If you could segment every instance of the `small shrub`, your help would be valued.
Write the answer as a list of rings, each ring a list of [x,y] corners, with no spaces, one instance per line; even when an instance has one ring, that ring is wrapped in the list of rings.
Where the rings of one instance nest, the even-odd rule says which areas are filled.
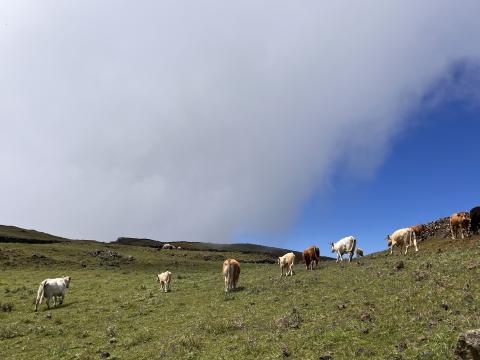
[[[23,335],[18,327],[14,324],[10,325],[5,325],[0,327],[0,340],[11,339],[18,337]]]
[[[115,326],[109,326],[106,330],[107,337],[112,338],[116,337],[117,333],[116,328]]]
[[[275,323],[277,328],[280,329],[298,329],[300,325],[302,320],[298,311],[296,308],[293,308],[292,312],[281,317],[277,319]]]
[[[14,307],[12,303],[11,302],[7,302],[5,303],[0,303],[0,308],[2,312],[10,312],[12,311]]]

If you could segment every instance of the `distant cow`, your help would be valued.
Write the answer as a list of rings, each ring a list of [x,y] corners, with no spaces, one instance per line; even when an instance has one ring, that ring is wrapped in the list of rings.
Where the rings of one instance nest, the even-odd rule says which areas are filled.
[[[415,232],[416,238],[420,240],[423,239],[425,230],[426,230],[426,226],[422,224],[418,224],[416,225],[411,227],[411,229]]]
[[[363,249],[362,249],[358,247],[355,249],[355,253],[357,257],[362,257],[364,256],[364,252]]]
[[[293,267],[294,263],[295,255],[294,253],[290,252],[281,257],[278,258],[278,263],[280,266],[281,272],[281,276],[283,276],[285,269],[285,276],[289,276],[288,275],[292,276],[293,274]]]
[[[472,233],[473,234],[477,234],[480,230],[480,207],[475,207],[470,210],[470,218],[471,220],[470,225],[470,229]]]
[[[467,212],[459,212],[452,214],[450,218],[450,224],[452,239],[456,239],[456,236],[460,233],[462,239],[464,239],[464,235],[468,236],[468,232],[470,224],[470,214]]]
[[[303,259],[305,263],[307,271],[309,269],[313,270],[314,268],[318,263],[320,259],[320,253],[319,248],[315,246],[311,246],[303,251]]]
[[[238,261],[234,259],[228,259],[224,261],[223,265],[222,272],[224,276],[225,286],[225,292],[236,289],[236,288],[240,273],[240,265]]]
[[[50,299],[53,298],[55,307],[57,304],[57,297],[61,298],[60,299],[59,304],[62,304],[64,300],[65,291],[69,286],[72,277],[64,277],[62,278],[46,279],[41,282],[37,293],[37,297],[35,303],[35,311],[39,310],[38,309],[38,305],[42,303],[43,299],[46,298],[47,309],[50,309]]]
[[[386,239],[390,248],[390,254],[393,254],[393,249],[396,245],[400,247],[400,253],[402,253],[403,246],[405,246],[405,254],[407,254],[408,248],[409,246],[414,245],[416,251],[418,251],[415,232],[410,228],[405,228],[397,230],[392,234],[387,236]]]
[[[157,275],[157,282],[161,283],[160,284],[160,289],[164,291],[166,293],[168,292],[170,288],[171,278],[172,273],[169,271],[167,271]]]
[[[353,236],[350,236],[343,238],[338,241],[335,243],[331,243],[331,249],[332,253],[336,253],[337,254],[337,258],[336,262],[341,261],[343,261],[343,255],[347,253],[349,254],[349,262],[351,261],[355,251],[356,245],[356,240]]]
[[[162,248],[163,249],[173,249],[177,248],[173,245],[167,243],[163,245]]]

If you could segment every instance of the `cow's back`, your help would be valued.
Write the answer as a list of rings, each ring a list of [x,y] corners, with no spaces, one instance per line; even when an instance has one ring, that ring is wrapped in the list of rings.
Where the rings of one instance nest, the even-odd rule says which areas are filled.
[[[393,242],[398,244],[402,244],[409,240],[414,232],[411,228],[403,228],[395,231],[391,236],[391,238]]]
[[[66,288],[65,283],[63,278],[58,278],[54,279],[46,279],[44,282],[44,296],[48,298],[52,297],[53,296],[59,296],[63,294]]]
[[[228,259],[224,261],[223,266],[223,273],[226,277],[227,275],[235,277],[237,280],[240,273],[240,265],[238,261],[234,259]]]

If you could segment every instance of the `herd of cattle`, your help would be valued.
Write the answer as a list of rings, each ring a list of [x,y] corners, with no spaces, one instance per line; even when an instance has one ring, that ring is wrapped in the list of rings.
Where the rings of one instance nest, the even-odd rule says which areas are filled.
[[[453,240],[460,235],[462,239],[470,234],[477,234],[480,229],[480,207],[475,207],[469,212],[457,212],[450,216],[450,224],[451,236]],[[69,288],[71,277],[62,277],[64,278],[47,279],[41,282],[37,293],[37,297],[35,303],[35,311],[38,311],[38,306],[45,298],[48,309],[50,307],[50,300],[53,299],[54,305],[62,304],[64,299],[66,289]],[[411,227],[399,229],[386,237],[387,244],[392,255],[394,247],[400,247],[400,254],[405,246],[405,254],[407,254],[408,248],[413,245],[418,252],[417,241],[417,237],[421,237],[425,229],[424,225],[420,224]],[[352,236],[348,236],[334,243],[330,243],[331,252],[337,255],[336,262],[343,261],[343,255],[348,254],[350,263],[355,253],[358,257],[363,256],[363,250],[357,247],[357,240]],[[223,262],[222,274],[223,272],[226,293],[232,290],[236,289],[240,274],[240,263],[234,259],[228,259]],[[318,247],[311,246],[303,251],[303,260],[307,270],[313,270],[317,265],[320,260],[320,252]],[[293,276],[293,267],[295,260],[295,254],[291,252],[278,258],[278,263],[280,267],[281,276]],[[160,284],[160,288],[165,292],[169,292],[172,275],[171,271],[167,271],[157,275],[157,280]]]

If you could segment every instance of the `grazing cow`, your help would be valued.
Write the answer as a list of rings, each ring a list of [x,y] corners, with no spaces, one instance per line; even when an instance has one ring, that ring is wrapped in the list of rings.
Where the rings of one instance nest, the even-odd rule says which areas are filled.
[[[280,266],[281,272],[281,276],[283,276],[285,268],[286,272],[285,276],[289,276],[288,275],[292,276],[293,274],[293,267],[294,263],[295,255],[294,253],[290,252],[281,257],[278,258],[278,263]]]
[[[167,271],[157,275],[157,282],[161,283],[160,284],[160,289],[164,291],[166,293],[168,292],[170,288],[171,278],[172,273],[169,271]]]
[[[38,309],[38,305],[42,303],[43,299],[46,298],[47,309],[50,309],[50,299],[53,298],[55,307],[57,304],[57,297],[61,298],[60,299],[59,304],[62,304],[64,300],[65,291],[69,286],[72,277],[64,277],[62,278],[46,279],[41,282],[37,293],[37,297],[35,303],[35,311],[39,310]]]
[[[306,267],[307,270],[311,269],[312,271],[314,268],[318,263],[320,259],[320,252],[318,247],[314,246],[310,246],[310,247],[304,250],[303,253],[303,259],[305,263]]]
[[[468,236],[468,232],[470,224],[470,214],[467,212],[459,212],[451,215],[450,220],[450,224],[452,239],[455,239],[459,232],[462,238],[463,239],[464,239],[464,235]]]
[[[355,250],[355,253],[358,259],[358,257],[362,257],[364,256],[364,252],[363,249],[357,247]]]
[[[470,225],[470,229],[472,233],[473,234],[477,234],[480,230],[480,207],[475,207],[470,210],[470,218],[471,220]]]
[[[228,259],[223,262],[223,266],[222,271],[224,276],[225,288],[225,293],[236,288],[240,273],[240,265],[238,261],[234,259]]]
[[[416,251],[418,251],[415,232],[410,228],[405,228],[397,230],[391,235],[387,235],[386,239],[389,247],[390,247],[390,254],[393,254],[393,249],[396,245],[400,247],[400,253],[402,253],[402,249],[405,244],[406,249],[405,250],[405,254],[407,254],[408,248],[409,246],[414,245]]]
[[[349,263],[352,259],[355,251],[356,245],[356,240],[353,236],[349,236],[344,238],[343,238],[335,243],[331,243],[331,249],[332,253],[336,253],[337,254],[337,258],[336,262],[341,261],[343,261],[343,255],[347,253],[349,254]]]
[[[424,233],[426,229],[425,225],[421,224],[417,224],[417,225],[411,227],[411,229],[415,232],[416,238],[420,240],[423,239]]]

